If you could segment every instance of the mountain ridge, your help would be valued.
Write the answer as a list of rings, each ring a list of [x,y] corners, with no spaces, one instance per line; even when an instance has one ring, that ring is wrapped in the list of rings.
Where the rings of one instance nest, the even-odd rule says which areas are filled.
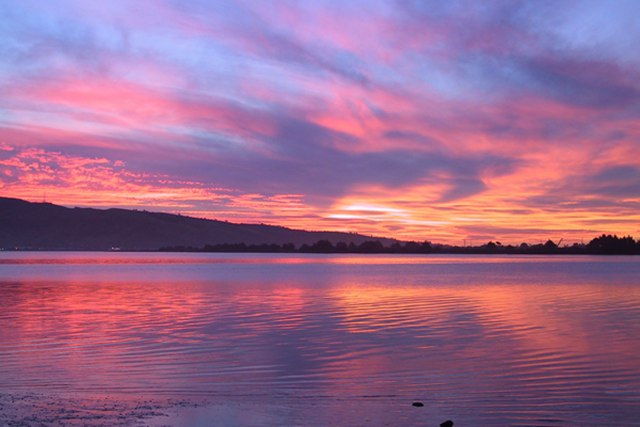
[[[321,240],[359,244],[368,240],[378,240],[384,244],[393,243],[395,239],[381,238],[346,232],[297,230],[275,225],[234,223],[225,221],[205,219],[167,213],[113,208],[104,209],[75,207],[71,208],[44,202],[29,202],[21,199],[0,197],[0,248],[9,249],[54,250],[109,250],[113,248],[124,250],[155,250],[169,246],[183,246],[200,247],[206,245],[241,243],[252,244],[277,244],[292,243],[297,246],[314,243]]]

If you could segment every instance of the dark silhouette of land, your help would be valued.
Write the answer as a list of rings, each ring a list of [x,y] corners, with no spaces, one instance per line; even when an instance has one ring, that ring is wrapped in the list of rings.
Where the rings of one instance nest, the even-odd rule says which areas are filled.
[[[240,252],[306,253],[419,254],[620,254],[635,255],[640,254],[640,242],[630,236],[622,237],[604,234],[591,240],[588,244],[577,244],[561,246],[550,240],[543,244],[503,245],[499,242],[491,242],[478,246],[454,246],[428,242],[403,242],[386,238],[378,238],[351,233],[329,232],[313,232],[260,224],[238,224],[222,221],[202,219],[164,213],[119,209],[68,208],[47,203],[32,203],[16,199],[0,198],[0,248],[8,250],[143,250],[181,252]]]
[[[159,250],[170,252],[239,252],[298,253],[313,253],[336,254],[344,253],[379,254],[518,254],[530,255],[557,254],[575,255],[586,254],[609,255],[640,255],[640,241],[636,241],[630,236],[620,238],[614,235],[603,235],[593,239],[587,244],[574,244],[570,246],[559,246],[550,240],[543,244],[502,245],[498,242],[489,242],[480,246],[455,246],[432,243],[428,241],[420,243],[416,242],[395,242],[387,246],[378,240],[369,240],[358,244],[351,242],[338,241],[335,245],[328,240],[320,240],[311,245],[305,244],[298,247],[292,244],[226,244],[205,245],[204,247],[198,248],[180,246],[164,247]]]
[[[358,234],[334,232],[313,232],[259,224],[238,224],[214,220],[201,219],[171,214],[132,210],[117,209],[69,208],[47,203],[33,203],[13,198],[0,198],[0,248],[7,250],[109,250],[113,248],[124,250],[156,250],[166,246],[201,247],[207,245],[243,243],[247,245],[275,244],[279,245],[288,244],[297,247],[305,244],[310,245],[319,240],[342,241],[358,245],[374,238]],[[386,244],[392,244],[395,240],[382,238],[378,240]]]

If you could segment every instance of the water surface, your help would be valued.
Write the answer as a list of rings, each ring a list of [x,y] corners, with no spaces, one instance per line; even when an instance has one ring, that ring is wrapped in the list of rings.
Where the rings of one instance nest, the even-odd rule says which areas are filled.
[[[451,417],[459,426],[532,425],[640,425],[640,261],[637,257],[537,256],[449,256],[97,253],[0,253],[0,390],[7,392],[39,392],[83,395],[205,397],[215,406],[171,421],[183,425],[211,422],[211,416],[230,424],[376,425],[426,422],[429,426]],[[412,400],[423,400],[426,408],[411,408]],[[246,402],[251,402],[254,418],[247,419]]]

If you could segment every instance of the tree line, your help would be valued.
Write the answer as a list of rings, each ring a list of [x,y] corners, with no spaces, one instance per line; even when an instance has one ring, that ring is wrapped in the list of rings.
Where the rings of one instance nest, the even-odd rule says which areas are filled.
[[[340,242],[334,244],[328,240],[320,240],[313,244],[304,244],[298,247],[292,243],[278,244],[261,244],[229,243],[209,245],[199,248],[184,246],[163,247],[159,251],[172,252],[219,252],[242,253],[311,253],[334,254],[346,253],[359,254],[502,254],[595,254],[618,255],[640,255],[640,240],[635,240],[632,236],[620,237],[616,235],[604,234],[593,239],[587,244],[577,243],[561,246],[550,240],[544,243],[534,244],[523,243],[519,245],[503,245],[499,242],[491,241],[479,246],[458,246],[433,243],[429,241],[419,242],[395,242],[387,247],[377,240],[365,241],[359,244]]]

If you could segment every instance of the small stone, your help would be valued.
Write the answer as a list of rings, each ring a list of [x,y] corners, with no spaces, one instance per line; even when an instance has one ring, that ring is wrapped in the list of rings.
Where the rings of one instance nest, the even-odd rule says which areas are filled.
[[[448,420],[440,424],[440,427],[453,427],[454,423],[452,422],[454,421]]]
[[[424,404],[423,403],[419,401],[416,401],[412,403],[412,406],[417,407],[424,407]]]

